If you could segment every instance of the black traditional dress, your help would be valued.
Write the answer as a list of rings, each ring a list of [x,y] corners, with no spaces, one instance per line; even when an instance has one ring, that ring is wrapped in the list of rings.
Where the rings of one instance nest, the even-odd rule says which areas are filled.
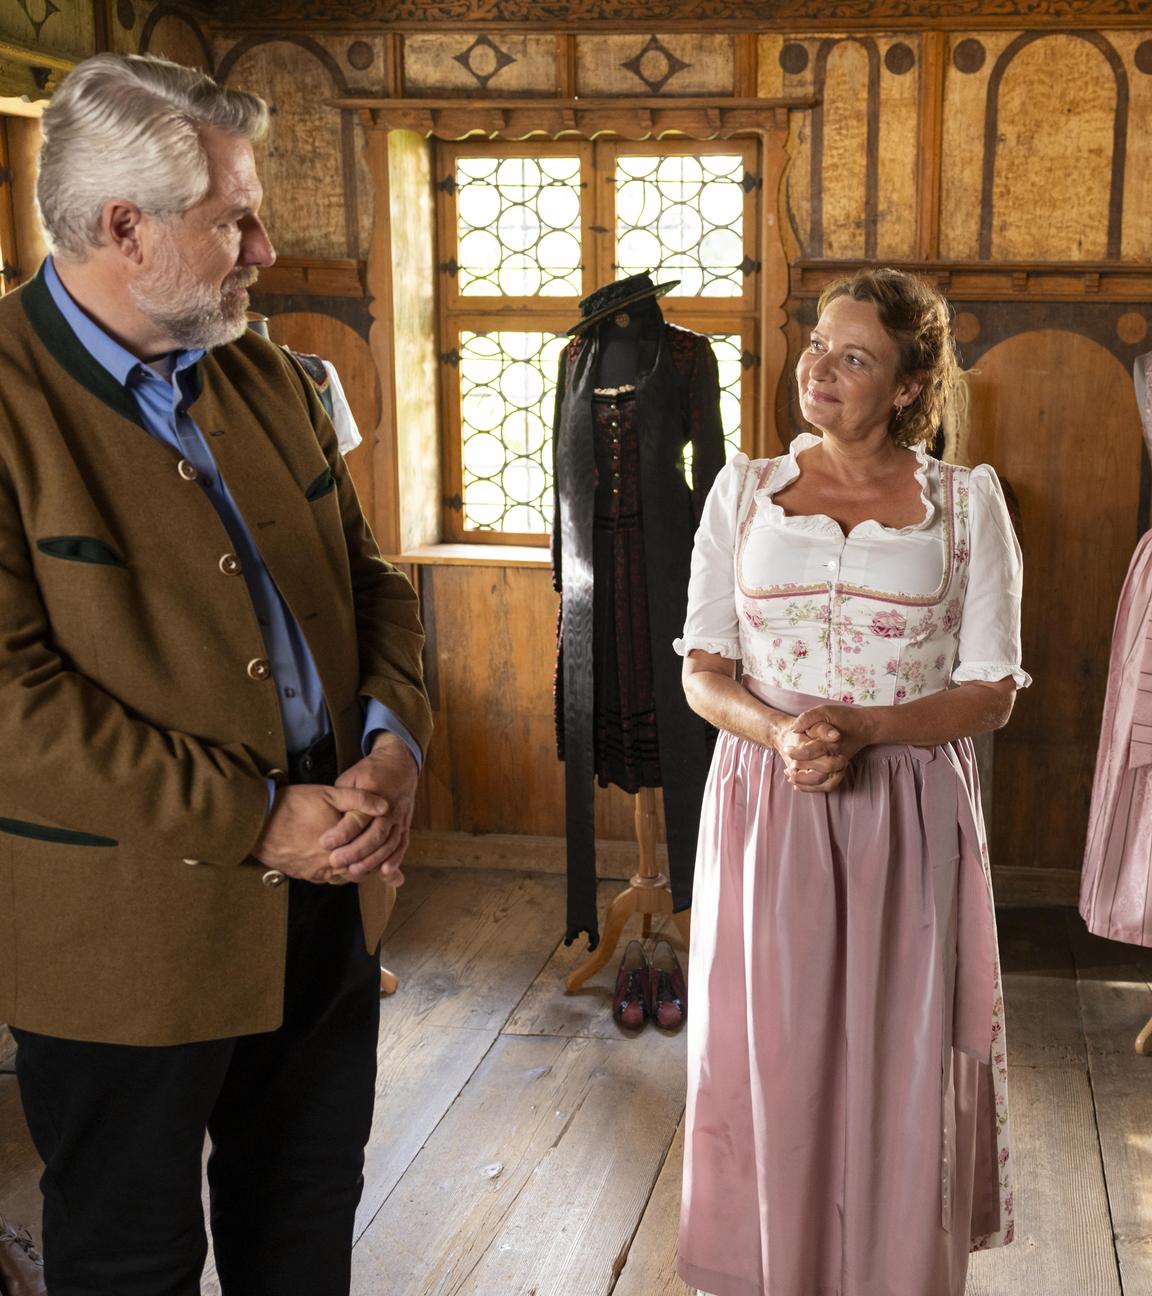
[[[635,390],[597,396],[595,386],[600,338],[595,330],[574,338],[561,355],[554,439],[557,499],[553,541],[554,586],[561,594],[556,683],[557,751],[566,764],[566,822],[568,846],[568,943],[587,930],[591,949],[598,943],[593,797],[594,779],[635,792],[645,786],[662,786],[674,909],[689,907],[700,809],[710,758],[712,732],[687,705],[680,681],[681,662],[671,647],[684,619],[693,539],[703,503],[725,456],[716,361],[707,337],[663,322],[642,341]],[[684,450],[692,443],[692,486],[684,478]]]

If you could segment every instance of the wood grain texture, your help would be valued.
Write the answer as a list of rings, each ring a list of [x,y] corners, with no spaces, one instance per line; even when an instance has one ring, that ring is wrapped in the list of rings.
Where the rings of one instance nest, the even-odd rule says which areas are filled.
[[[290,40],[271,40],[252,47],[230,63],[237,46],[224,55],[220,72],[228,86],[256,91],[268,101],[272,114],[268,137],[254,149],[265,193],[262,215],[279,253],[310,257],[349,257],[346,222],[340,113],[326,105],[340,90],[328,68],[313,52]]]
[[[653,92],[668,96],[685,95],[733,95],[734,57],[733,39],[730,35],[686,33],[656,35],[654,39],[671,55],[671,59],[658,48],[649,48],[650,34],[646,30],[626,35],[586,35],[577,37],[577,93],[586,96],[626,95]],[[639,58],[638,71],[626,66]]]
[[[1067,915],[1077,969],[1078,984],[1109,1204],[1124,1296],[1149,1296],[1152,1290],[1152,1074],[1151,1059],[1134,1054],[1133,1036],[1152,1013],[1152,951],[1089,935],[1078,915]]]
[[[822,104],[814,113],[812,252],[823,257],[860,259],[872,253],[875,230],[869,229],[870,201],[870,117],[875,131],[879,106],[875,99],[879,62],[874,43],[854,41],[824,42],[816,59],[827,58],[822,88]]]
[[[1016,1182],[1016,1240],[1008,1247],[972,1256],[965,1296],[1052,1296],[1064,1292],[1087,1296],[1122,1296],[1112,1244],[1108,1207],[1089,1082],[1085,1070],[1067,1067],[1019,1067],[1010,1072],[1010,1098]]]
[[[1044,1066],[1085,1067],[1086,1056],[1075,967],[1063,909],[1056,908],[1000,909],[997,924],[1002,963],[1011,970],[1003,975],[1009,1062],[1011,1068]]]
[[[15,240],[15,255],[8,254],[21,271],[21,283],[33,277],[48,251],[35,202],[37,157],[41,136],[39,119],[9,117],[3,122],[9,151],[6,164],[12,171],[11,185],[5,187],[10,192]]]
[[[505,1036],[499,1040],[361,1240],[354,1254],[353,1291],[483,1296],[496,1292],[529,1292],[595,1296],[610,1290],[675,1131],[683,1105],[683,1072],[653,1065],[636,1042]]]
[[[211,51],[204,34],[191,15],[169,13],[162,14],[154,23],[147,17],[140,25],[140,52],[168,59],[186,66],[198,68],[211,73]]]
[[[1117,93],[1114,75],[1101,51],[1083,39],[1052,34],[1021,49],[1008,64],[1000,84],[994,133],[989,119],[989,140],[995,145],[995,169],[990,212],[990,254],[998,260],[1097,260],[1109,257],[1109,219]],[[1035,198],[1044,194],[1044,220],[1036,220]]]
[[[919,68],[925,57],[926,40],[907,33],[898,39],[878,38],[881,62],[878,114],[878,177],[875,219],[875,256],[885,263],[915,254],[917,243],[918,195],[922,186],[931,187],[931,177],[922,169],[933,161],[930,150],[921,141],[921,121],[918,116],[921,87]],[[904,68],[909,51],[914,62],[905,71],[895,73],[891,67]]]
[[[415,95],[450,93],[484,94],[551,93],[557,89],[557,63],[554,37],[505,33],[492,41],[479,29],[432,35],[413,34],[404,40],[404,76],[407,93]]]
[[[1138,502],[1141,438],[1127,370],[1097,343],[1068,332],[1042,330],[1021,334],[984,352],[971,382],[971,460],[990,463],[1015,487],[1023,513],[1024,590],[1022,619],[1025,666],[1036,683],[1019,694],[1011,724],[997,736],[992,857],[996,866],[1080,869],[1116,601],[1132,551]]]
[[[683,1121],[670,1148],[630,1249],[618,1282],[612,1290],[612,1296],[696,1296],[695,1291],[682,1282],[676,1272],[677,1247],[684,1143]]]

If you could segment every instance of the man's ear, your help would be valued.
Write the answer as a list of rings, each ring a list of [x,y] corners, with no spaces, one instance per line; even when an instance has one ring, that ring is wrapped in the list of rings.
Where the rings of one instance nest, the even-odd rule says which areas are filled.
[[[144,257],[144,247],[141,235],[144,216],[139,207],[127,200],[113,199],[105,203],[101,213],[101,229],[106,245],[114,249],[121,255],[139,264]]]

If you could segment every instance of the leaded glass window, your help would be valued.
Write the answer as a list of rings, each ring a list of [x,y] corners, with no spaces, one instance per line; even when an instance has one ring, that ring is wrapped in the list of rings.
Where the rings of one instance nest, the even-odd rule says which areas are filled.
[[[578,300],[606,282],[642,271],[682,281],[660,304],[666,319],[710,336],[720,372],[721,413],[729,455],[739,448],[756,373],[750,350],[755,332],[755,142],[694,143],[465,143],[440,146],[438,181],[444,284],[440,297],[445,435],[445,539],[545,544],[553,518],[552,441],[555,383],[566,331],[579,318]]]
[[[581,296],[581,160],[578,156],[542,157],[459,157],[456,174],[459,293],[468,296]]]
[[[678,295],[740,297],[743,291],[744,230],[744,159],[740,153],[697,156],[619,156],[616,163],[617,264],[621,277],[649,270],[659,273],[661,279],[679,278]]]
[[[566,339],[553,333],[500,331],[491,333],[461,333],[460,367],[464,524],[466,530],[535,533],[546,533],[551,525],[552,476],[550,446],[552,410],[559,356]]]

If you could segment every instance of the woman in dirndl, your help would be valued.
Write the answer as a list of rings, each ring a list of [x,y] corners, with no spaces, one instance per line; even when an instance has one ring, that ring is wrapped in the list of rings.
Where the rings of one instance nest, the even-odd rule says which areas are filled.
[[[990,877],[971,736],[1002,727],[1027,676],[1020,668],[1021,555],[994,470],[945,465],[927,454],[958,378],[946,301],[925,283],[900,271],[861,271],[828,287],[797,374],[801,412],[820,435],[801,434],[780,458],[752,461],[738,454],[714,482],[696,539],[682,653],[689,704],[720,729],[704,803],[694,885],[688,1031],[688,1091],[679,1273],[687,1283],[712,1296],[963,1296],[969,1251],[1012,1241],[1012,1197],[1003,1012]]]

